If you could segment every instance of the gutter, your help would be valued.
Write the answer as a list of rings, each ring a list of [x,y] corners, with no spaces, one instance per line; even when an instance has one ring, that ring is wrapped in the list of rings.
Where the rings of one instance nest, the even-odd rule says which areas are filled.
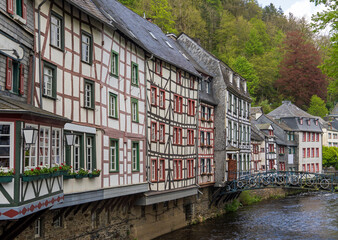
[[[41,110],[43,108],[42,103],[43,105],[42,98],[42,86],[43,88],[42,79],[42,68],[41,51],[41,25],[40,14],[40,10],[43,4],[46,3],[47,0],[43,0],[38,6],[38,38],[39,62],[39,76],[40,94],[40,106]]]

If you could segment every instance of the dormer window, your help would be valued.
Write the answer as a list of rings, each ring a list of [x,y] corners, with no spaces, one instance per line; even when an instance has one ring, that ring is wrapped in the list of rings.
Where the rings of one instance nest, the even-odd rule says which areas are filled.
[[[300,123],[302,126],[303,122],[303,118],[300,118]]]
[[[176,83],[180,85],[182,84],[182,71],[181,70],[177,70],[176,77]]]
[[[311,122],[310,118],[307,122],[310,127]]]
[[[209,81],[206,81],[206,93],[210,93],[211,89],[211,85]]]
[[[229,80],[231,84],[233,80],[233,74],[230,70],[229,75]]]
[[[318,126],[318,120],[315,120],[315,125]]]
[[[162,65],[160,60],[158,59],[157,58],[155,65],[155,70],[156,74],[162,75]]]
[[[20,21],[25,24],[26,22],[27,15],[27,11],[26,7],[25,0],[7,0],[7,12],[12,15],[14,15],[14,19],[19,19],[23,20],[24,18],[24,21]],[[18,17],[20,18],[15,18]]]
[[[273,136],[273,130],[269,130],[269,136]]]

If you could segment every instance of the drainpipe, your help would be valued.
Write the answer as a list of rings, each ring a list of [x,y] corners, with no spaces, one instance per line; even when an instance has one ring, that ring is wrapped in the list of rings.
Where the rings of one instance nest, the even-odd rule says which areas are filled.
[[[40,93],[40,107],[42,110],[42,90],[43,86],[42,81],[42,71],[41,48],[41,32],[40,30],[41,26],[40,14],[40,10],[42,6],[47,0],[43,0],[38,6],[38,38],[39,62],[39,75]]]
[[[149,170],[148,157],[149,156],[148,151],[148,142],[147,144],[148,138],[148,104],[147,97],[148,99],[147,90],[147,70],[148,62],[152,60],[153,58],[153,54],[151,54],[151,55],[148,59],[146,56],[145,61],[144,67],[145,77],[145,114],[145,129],[146,143],[145,141],[146,147],[146,175],[147,181],[149,184],[150,187],[151,182],[149,178],[148,179],[149,174]]]
[[[196,119],[196,128],[195,143],[195,147],[196,155],[195,160],[196,158],[195,165],[195,180],[196,184],[200,189],[198,178],[198,163],[199,157],[198,159],[199,153],[198,141],[199,133],[199,111],[201,106],[200,101],[200,94],[199,85],[201,80],[202,82],[202,78],[200,78],[198,82],[197,91],[197,108],[195,113]],[[214,139],[216,138],[213,135]],[[199,192],[201,193],[200,190]],[[215,162],[215,159],[214,160]]]
[[[34,103],[34,91],[35,75],[35,56],[36,55],[32,54],[32,76],[31,91],[31,105],[35,104]]]

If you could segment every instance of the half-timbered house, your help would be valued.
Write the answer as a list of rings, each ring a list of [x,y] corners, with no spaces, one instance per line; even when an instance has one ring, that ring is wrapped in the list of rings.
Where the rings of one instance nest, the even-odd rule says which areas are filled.
[[[15,1],[8,0],[0,2],[0,20],[1,24],[0,37],[0,145],[0,220],[15,220],[19,223],[23,217],[27,217],[25,221],[35,219],[47,209],[62,202],[64,198],[62,174],[45,174],[43,179],[23,175],[34,171],[36,167],[43,165],[46,169],[50,166],[63,163],[63,130],[65,123],[71,122],[67,118],[36,107],[32,106],[34,86],[32,80],[34,69],[37,65],[36,60],[33,56],[34,44],[34,1],[28,0]],[[1,221],[2,229],[2,236],[10,236],[17,225],[13,224],[9,227],[6,221]]]
[[[65,133],[75,134],[73,145],[65,149],[65,162],[72,167],[72,175],[65,177],[64,191],[66,195],[64,203],[56,207],[64,207],[147,191],[145,156],[145,75],[144,70],[145,54],[144,50],[134,43],[129,36],[117,29],[116,24],[108,15],[101,12],[98,6],[91,1],[36,1],[35,6],[36,19],[41,23],[34,26],[37,38],[35,55],[38,65],[35,76],[34,104],[47,111],[69,118],[73,122],[65,124]],[[102,169],[100,177],[91,177],[91,172]]]
[[[185,34],[181,34],[177,39],[178,43],[189,53],[198,64],[214,75],[212,86],[214,90],[214,95],[218,102],[214,115],[215,130],[214,147],[215,175],[216,186],[223,186],[228,179],[228,172],[248,172],[250,163],[250,128],[249,113],[251,100],[248,94],[246,80],[241,77],[221,61],[201,47],[201,46]]]

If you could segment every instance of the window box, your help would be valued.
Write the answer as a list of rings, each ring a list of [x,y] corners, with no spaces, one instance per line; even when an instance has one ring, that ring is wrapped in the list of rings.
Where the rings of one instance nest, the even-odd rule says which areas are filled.
[[[284,156],[284,153],[279,153],[279,156]]]
[[[76,179],[80,179],[88,177],[88,174],[84,175],[78,175],[80,174],[76,175],[75,176]]]
[[[52,177],[52,174],[48,173],[45,174],[35,175],[22,176],[22,181],[25,182],[29,182],[39,180],[48,178]]]
[[[0,183],[7,183],[12,182],[13,178],[13,176],[0,176]]]
[[[202,116],[201,121],[205,121],[207,120],[203,117]]]
[[[100,175],[100,173],[98,174],[89,173],[88,176],[89,178],[93,178],[101,176]]]
[[[52,173],[52,175],[53,177],[65,175],[69,172],[67,171],[56,171]]]
[[[75,178],[76,175],[75,175],[68,174],[63,176],[64,178],[64,180],[71,179]]]
[[[214,146],[210,145],[206,145],[207,148],[212,148]]]

